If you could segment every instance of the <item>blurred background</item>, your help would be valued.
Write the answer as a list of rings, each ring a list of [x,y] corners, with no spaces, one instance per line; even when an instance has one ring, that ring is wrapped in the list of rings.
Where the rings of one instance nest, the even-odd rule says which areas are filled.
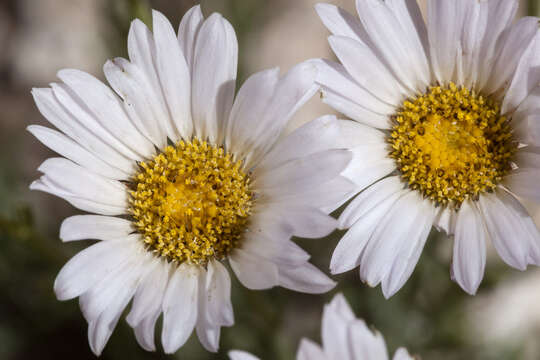
[[[79,68],[102,78],[101,66],[107,58],[126,55],[126,37],[130,22],[136,16],[149,23],[151,7],[162,11],[176,27],[184,13],[197,2],[188,0],[0,0],[0,206],[0,359],[13,360],[42,359],[94,359],[87,343],[87,326],[79,310],[77,301],[58,302],[52,290],[55,276],[66,261],[88,244],[62,244],[57,236],[61,219],[79,212],[61,200],[42,193],[30,192],[27,185],[39,175],[35,168],[52,154],[24,129],[31,123],[46,124],[34,105],[30,93],[31,87],[42,87],[55,80],[55,72],[62,68]],[[425,359],[540,359],[540,270],[533,268],[522,274],[505,266],[496,255],[490,256],[484,281],[476,298],[467,295],[448,278],[452,241],[432,233],[417,269],[403,289],[389,301],[384,300],[380,288],[369,289],[360,282],[356,270],[337,278],[339,285],[332,293],[321,296],[299,294],[282,289],[254,292],[232,283],[236,325],[222,330],[220,354],[208,354],[193,335],[187,345],[171,356],[143,351],[137,344],[131,329],[121,320],[101,359],[226,359],[226,352],[231,349],[247,350],[267,360],[293,360],[300,338],[304,336],[320,342],[321,307],[338,291],[344,292],[356,313],[383,333],[392,352],[400,345]],[[278,65],[284,70],[308,58],[319,57],[333,58],[326,41],[327,33],[313,10],[314,0],[202,0],[202,6],[206,16],[215,10],[223,13],[236,29],[240,47],[239,83],[253,72]],[[342,234],[336,233],[323,240],[297,241],[313,255],[313,263],[327,270],[331,252]],[[331,111],[316,97],[298,114],[292,127]],[[539,15],[539,1],[522,1],[521,14]],[[354,13],[353,0],[330,1]],[[538,210],[530,207],[539,222]]]

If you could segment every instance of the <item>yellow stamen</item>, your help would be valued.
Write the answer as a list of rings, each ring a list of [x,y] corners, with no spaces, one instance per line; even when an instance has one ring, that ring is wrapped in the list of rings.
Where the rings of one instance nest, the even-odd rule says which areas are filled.
[[[476,199],[480,193],[492,190],[511,167],[511,161],[516,149],[512,136],[512,132],[507,118],[500,113],[500,104],[491,98],[482,96],[451,83],[448,87],[433,86],[426,93],[418,98],[406,100],[399,111],[394,117],[394,126],[388,139],[391,146],[390,156],[395,159],[403,179],[409,184],[410,188],[418,190],[425,196],[439,204],[459,207],[464,200],[469,198]]]
[[[241,161],[234,161],[231,155],[222,148],[195,139],[190,142],[181,141],[176,147],[169,146],[161,153],[149,161],[140,163],[140,170],[133,178],[131,188],[130,210],[135,226],[142,235],[148,249],[171,261],[205,264],[211,258],[222,259],[237,246],[246,227],[252,204],[252,195],[249,184],[249,176],[243,170]]]

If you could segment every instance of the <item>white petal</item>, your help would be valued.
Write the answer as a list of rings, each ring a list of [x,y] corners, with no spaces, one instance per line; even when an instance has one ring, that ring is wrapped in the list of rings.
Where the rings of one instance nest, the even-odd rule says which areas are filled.
[[[136,19],[131,23],[128,35],[128,52],[131,62],[144,73],[151,86],[151,90],[156,94],[161,91],[159,84],[158,74],[156,73],[154,61],[156,53],[156,47],[152,34],[145,24],[140,19]]]
[[[524,169],[518,169],[511,172],[504,178],[503,182],[506,187],[512,192],[521,197],[535,201],[540,203],[540,195],[538,183],[538,179],[540,178],[540,169],[535,169],[528,168]]]
[[[154,10],[153,13],[153,28],[156,47],[156,66],[163,92],[164,98],[167,104],[172,122],[168,127],[168,137],[174,142],[179,141],[179,136],[186,140],[190,140],[193,130],[193,124],[191,116],[191,86],[190,71],[183,55],[175,33],[170,23],[164,15]]]
[[[55,279],[54,288],[56,295],[59,300],[68,300],[77,297],[92,287],[107,274],[110,273],[122,265],[132,254],[131,243],[139,239],[128,240],[109,242],[101,242],[93,245],[83,250],[73,257],[61,270]]]
[[[275,94],[275,90],[279,79],[279,69],[277,68],[259,72],[251,76],[244,82],[237,95],[232,108],[227,126],[225,143],[227,148],[238,158],[244,158],[249,155],[250,151],[263,151],[270,145],[267,143],[269,140],[270,127],[274,125],[261,121],[268,110],[268,105]]]
[[[322,340],[324,351],[329,359],[352,359],[352,355],[347,343],[347,324],[354,319],[354,315],[348,304],[342,294],[338,294],[334,298],[331,303],[325,306],[323,311],[322,326]]]
[[[40,178],[42,186],[36,182],[32,184],[30,188],[49,192],[64,198],[69,201],[71,197],[85,199],[100,204],[117,209],[117,213],[104,215],[116,215],[124,213],[127,206],[127,190],[123,184],[117,181],[104,178],[85,169],[64,158],[49,158],[37,169],[45,174]],[[83,211],[88,209],[80,207]]]
[[[521,215],[505,204],[507,198],[504,191],[497,191],[497,194],[483,194],[480,198],[479,205],[486,225],[486,229],[496,250],[504,261],[509,265],[515,268],[523,271],[527,268],[528,252],[528,243],[527,238],[528,234],[526,230],[522,228],[522,223],[520,217]]]
[[[141,347],[147,351],[156,351],[155,342],[155,328],[157,320],[161,312],[161,308],[159,311],[155,313],[148,316],[137,325],[134,330],[135,335],[137,341]]]
[[[32,190],[37,190],[49,193],[62,198],[78,209],[93,213],[112,216],[125,214],[126,210],[124,207],[118,207],[113,205],[109,205],[94,201],[93,200],[79,197],[67,192],[54,184],[48,178],[43,176],[39,179],[31,183],[29,188]]]
[[[296,357],[297,360],[329,360],[326,356],[320,346],[308,339],[302,339],[300,343],[298,351]]]
[[[500,111],[504,114],[508,113],[516,109],[537,86],[540,81],[540,33],[537,33],[533,40],[523,54],[519,62],[510,85],[507,91]]]
[[[272,197],[259,198],[258,201],[261,205],[266,204],[272,206],[273,204],[283,206],[309,206],[319,208],[325,213],[329,213],[336,209],[357,193],[357,188],[354,183],[344,177],[340,176],[334,179],[315,186],[310,187],[300,192],[288,194],[286,193],[281,194],[277,193],[273,194]]]
[[[474,295],[484,275],[485,264],[486,260],[486,247],[487,235],[482,217],[475,204],[470,200],[463,202],[457,216],[453,255],[452,270],[453,277],[458,284],[469,294]]]
[[[58,77],[70,88],[61,88],[53,85],[53,89],[60,102],[76,116],[83,113],[88,113],[85,119],[94,119],[104,130],[112,135],[116,141],[116,147],[127,157],[137,160],[151,155],[154,149],[152,143],[138,131],[124,110],[122,104],[110,88],[91,75],[78,70],[66,69],[58,72]]]
[[[377,128],[390,128],[390,123],[388,117],[396,111],[396,107],[386,103],[379,99],[369,91],[370,87],[365,89],[358,84],[341,64],[326,60],[317,60],[312,62],[318,67],[317,81],[322,87],[323,101],[342,113],[355,120]]]
[[[419,53],[422,49],[418,42],[414,40],[413,35],[407,33],[406,29],[403,29],[399,21],[385,2],[378,0],[357,0],[356,5],[359,17],[366,30],[373,42],[377,47],[385,61],[406,87],[412,90],[422,90],[422,87],[430,83],[429,74],[426,60],[422,58],[423,53]],[[411,52],[410,47],[416,48]]]
[[[90,322],[88,328],[88,339],[91,350],[96,356],[100,356],[114,329],[118,321],[120,314],[116,314],[117,317],[113,318],[112,311],[108,310],[98,318]]]
[[[336,286],[336,282],[332,280],[317,268],[311,264],[306,262],[302,265],[289,266],[283,265],[278,267],[279,275],[279,285],[288,289],[304,293],[317,294],[326,293]]]
[[[215,353],[219,351],[219,343],[221,326],[199,321],[196,327],[196,331],[200,342],[207,351]]]
[[[532,41],[538,30],[538,19],[534,17],[526,17],[520,19],[503,34],[501,40],[502,44],[491,74],[497,74],[494,76],[490,76],[484,92],[490,94],[508,85],[522,55]]]
[[[487,82],[489,78],[493,76],[495,62],[497,54],[497,47],[501,45],[501,41],[500,37],[504,30],[508,28],[514,20],[518,9],[518,1],[496,0],[487,1],[487,23],[485,33],[482,39],[481,45],[480,58],[481,62],[478,70],[479,72],[478,89],[481,90]],[[505,65],[510,66],[510,64]]]
[[[540,107],[539,103],[540,95],[540,86],[535,86],[519,106],[512,116],[512,125],[514,132],[516,141],[520,141],[522,143],[532,145],[540,145]]]
[[[434,220],[433,226],[439,231],[444,231],[448,235],[453,235],[455,230],[455,226],[457,215],[456,211],[447,207],[440,207],[440,208]]]
[[[151,261],[148,262],[146,272],[142,278],[136,290],[130,312],[126,319],[129,325],[135,328],[143,322],[152,319],[161,313],[163,299],[169,278],[170,266],[155,256]],[[153,340],[153,329],[152,332],[152,347],[154,343]]]
[[[424,230],[424,221],[431,216],[422,199],[421,199],[416,191],[410,191],[400,198],[378,225],[367,245],[362,256],[360,270],[361,278],[371,286],[375,286],[384,279],[387,279],[392,270],[393,265],[402,251],[412,250],[410,248],[423,247],[427,234]],[[413,255],[408,255],[413,263],[415,259]],[[390,285],[385,281],[384,285]],[[407,216],[403,216],[406,212]]]
[[[269,169],[277,167],[295,158],[299,158],[319,152],[337,147],[336,145],[341,135],[340,123],[335,116],[328,115],[309,122],[301,126],[288,135],[275,146],[264,158],[258,166],[259,172],[261,168]]]
[[[166,145],[167,133],[171,131],[169,115],[165,107],[160,90],[155,88],[150,81],[148,75],[144,73],[142,69],[136,65],[122,58],[117,58],[112,61],[110,60],[106,62],[103,69],[106,77],[109,83],[119,96],[123,99],[126,110],[132,120],[137,126],[141,132],[147,136],[158,148],[163,149]]]
[[[523,148],[519,148],[514,156],[513,160],[519,168],[524,169],[540,169],[540,147],[528,146]]]
[[[341,229],[345,229],[351,227],[356,221],[364,216],[385,200],[395,194],[401,191],[404,187],[400,180],[399,176],[393,176],[384,179],[377,182],[360,193],[347,207],[341,214],[338,220]]]
[[[208,139],[213,143],[220,140],[218,136],[223,134],[232,105],[234,97],[238,57],[238,45],[235,32],[230,23],[219,14],[214,13],[201,25],[196,43],[193,68],[192,93],[192,107],[195,132],[200,138]]]
[[[538,230],[524,207],[520,204],[518,200],[504,190],[499,189],[493,194],[485,194],[481,196],[479,202],[483,217],[485,221],[487,231],[497,251],[503,260],[511,266],[520,270],[525,270],[531,258],[536,258],[539,241],[540,240]]]
[[[434,73],[437,79],[440,83],[445,84],[451,79],[455,68],[456,54],[456,47],[459,42],[459,38],[461,33],[461,7],[458,1],[435,0],[428,2],[428,17],[427,26],[430,44],[430,51]]]
[[[323,23],[332,34],[340,36],[345,36],[359,41],[366,42],[368,36],[365,32],[359,20],[348,12],[334,5],[323,3],[319,3],[314,6]]]
[[[193,65],[193,59],[195,51],[195,47],[196,37],[202,24],[204,19],[200,5],[195,5],[185,13],[180,23],[178,33],[178,40],[189,68],[192,69]]]
[[[259,219],[270,223],[275,224],[292,229],[293,234],[299,237],[308,238],[318,238],[323,237],[331,233],[337,226],[337,222],[321,210],[317,208],[305,206],[281,206],[281,204],[266,205],[264,211],[256,215]]]
[[[216,285],[215,284],[212,279],[208,277],[205,269],[200,269],[199,278],[198,312],[199,314],[196,325],[196,332],[200,342],[207,351],[213,352],[217,352],[219,348],[219,344],[221,325],[212,320],[209,311],[212,311],[209,307],[211,299],[214,295],[212,293],[211,287]],[[217,304],[219,307],[221,304]]]
[[[298,266],[306,262],[310,256],[301,248],[293,242],[286,239],[275,239],[268,237],[265,233],[261,232],[262,233],[247,233],[241,244],[241,249],[248,253],[258,256],[280,265]]]
[[[206,308],[212,322],[224,326],[232,326],[234,323],[234,315],[231,300],[231,282],[229,274],[226,268],[219,261],[213,260],[208,263],[208,268],[206,286],[207,303]]]
[[[387,276],[382,281],[382,289],[385,297],[389,298],[395,294],[404,284],[409,278],[417,264],[432,226],[436,210],[430,200],[423,200],[422,208],[420,213],[420,217],[414,225],[415,229],[408,233],[406,238],[404,238],[401,245],[394,250],[396,253],[392,262],[391,269]]]
[[[140,276],[144,273],[150,254],[143,250],[139,239],[137,242],[133,241],[125,251],[127,254],[127,259],[123,260],[117,267],[103,274],[99,280],[94,284],[84,293],[80,296],[79,300],[81,311],[89,323],[102,315],[112,304],[117,299],[123,296],[129,296],[130,300],[135,292]]]
[[[280,216],[268,216],[271,214],[266,211],[259,211],[255,208],[250,221],[248,232],[255,234],[262,234],[266,238],[281,242],[289,240],[294,233],[294,227],[281,220]]]
[[[102,128],[96,127],[96,122],[84,118],[78,119],[81,115],[86,116],[85,113],[72,114],[63,107],[51,89],[42,88],[44,89],[33,89],[32,94],[39,110],[44,117],[56,127],[80,145],[110,165],[115,167],[126,173],[131,173],[135,168],[135,163],[130,159],[126,157],[115,147],[116,143],[111,139],[111,135],[103,132]]]
[[[231,267],[242,284],[249,289],[256,290],[268,289],[278,284],[278,268],[274,263],[246,252],[240,249],[235,249],[229,257],[229,262]]]
[[[65,219],[62,223],[60,230],[60,238],[65,242],[70,241],[90,239],[105,240],[119,239],[124,238],[134,231],[132,225],[131,221],[125,219],[114,217],[94,215],[76,215]]]
[[[317,68],[312,62],[309,61],[299,64],[291,69],[274,85],[274,79],[270,78],[266,83],[269,91],[274,92],[260,98],[263,99],[270,95],[270,99],[264,104],[258,101],[255,105],[257,109],[252,116],[261,114],[259,118],[250,117],[249,121],[256,121],[257,125],[251,135],[254,138],[258,139],[259,145],[253,149],[246,160],[246,167],[250,167],[256,165],[261,159],[277,142],[282,135],[285,128],[291,118],[298,110],[303,105],[316,93],[319,87],[314,83],[317,75]],[[234,120],[237,126],[246,126],[239,121],[245,122],[248,121],[245,117]],[[266,84],[262,82],[258,86],[263,86]]]
[[[253,188],[269,197],[275,194],[294,194],[304,189],[321,184],[334,179],[344,170],[351,160],[352,155],[349,151],[343,150],[326,150],[295,159],[275,168],[260,172],[256,171],[252,177],[252,184]]]
[[[159,77],[163,75],[162,69],[156,68],[166,65],[157,58],[163,56],[163,51],[157,49],[158,45],[147,26],[137,18],[131,24],[128,35],[128,52],[131,63],[121,59],[114,60],[128,76],[124,76],[123,85],[125,89],[120,88],[119,94],[124,99],[131,116],[139,124],[145,129],[144,133],[148,135],[155,145],[162,149],[167,143],[167,135],[174,141],[178,136],[178,132],[175,128],[174,121],[171,117],[166,101],[166,92],[171,90],[165,82]],[[150,109],[144,109],[145,101],[150,105]],[[154,117],[146,117],[150,111]],[[119,91],[113,84],[109,81],[115,90]],[[164,29],[159,25],[159,32]],[[117,77],[122,78],[122,74],[117,74]],[[123,96],[124,92],[131,92]],[[109,77],[105,68],[107,79]],[[163,41],[163,37],[157,40]],[[135,101],[140,102],[134,105]],[[136,109],[135,113],[132,108]]]
[[[124,309],[131,299],[135,291],[135,287],[138,280],[139,271],[123,269],[123,273],[116,275],[115,281],[109,281],[111,274],[105,277],[95,290],[82,296],[89,296],[86,306],[100,305],[99,311],[96,307],[95,315],[84,314],[89,321],[88,335],[90,347],[95,354],[99,356],[111,335]],[[106,292],[110,295],[105,299],[101,300],[96,300],[95,294],[101,295]],[[81,308],[85,313],[85,309],[81,303]],[[108,287],[107,291],[104,290]]]
[[[197,320],[198,312],[197,302],[198,292],[198,269],[194,265],[181,264],[174,272],[168,284],[163,301],[163,319],[162,342],[164,350],[167,354],[171,354],[177,351],[187,340],[193,331]]]
[[[396,168],[396,161],[388,157],[388,145],[383,142],[376,144],[363,144],[350,149],[353,154],[353,158],[346,170],[341,175],[353,181],[360,190],[383,178],[393,172]]]
[[[393,360],[414,360],[414,358],[410,356],[407,350],[403,348],[399,348],[394,355]]]
[[[393,206],[399,198],[403,195],[403,190],[390,195],[379,202],[373,204],[373,206],[363,215],[358,220],[340,240],[333,253],[330,266],[331,272],[334,274],[342,273],[351,270],[360,264],[361,256],[368,242],[379,223]]]
[[[52,150],[74,162],[96,173],[109,178],[119,180],[128,180],[129,174],[107,163],[65,135],[57,131],[42,126],[32,125],[26,129],[30,132],[41,142]]]
[[[234,350],[235,351],[230,351],[228,354],[231,360],[258,360],[260,359],[246,352],[242,351]]]
[[[347,334],[349,346],[350,346],[352,355],[351,359],[382,360],[388,360],[388,354],[385,342],[380,333],[373,333],[367,326],[363,320],[358,319],[349,325]]]
[[[386,129],[390,127],[389,117],[385,115],[376,114],[355,103],[338,93],[323,87],[322,90],[322,101],[340,113],[351,119],[370,126],[381,129]]]
[[[429,74],[430,70],[428,62],[429,56],[429,44],[427,28],[417,1],[413,0],[388,0],[387,3],[389,8],[390,8],[401,25],[404,32],[406,32],[411,46],[415,48],[412,50],[418,58],[419,64],[417,64],[422,71],[426,72],[427,77],[423,78],[429,80],[430,78]]]
[[[371,144],[380,144],[385,142],[387,136],[384,132],[369,126],[361,124],[355,121],[345,120],[339,120],[340,132],[341,137],[340,142],[340,146],[347,148],[354,148],[362,145]]]
[[[358,83],[362,87],[367,89],[384,102],[394,106],[399,106],[404,97],[405,92],[392,74],[372,51],[369,47],[351,38],[340,36],[329,36],[329,42],[331,47],[346,69]]]

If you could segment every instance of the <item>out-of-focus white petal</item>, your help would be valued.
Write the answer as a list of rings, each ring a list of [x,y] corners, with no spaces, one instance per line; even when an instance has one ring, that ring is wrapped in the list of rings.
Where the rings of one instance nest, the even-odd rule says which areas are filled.
[[[327,358],[320,346],[308,339],[302,339],[300,343],[298,351],[296,357],[297,360],[327,360]]]
[[[322,342],[325,353],[329,359],[351,359],[352,357],[347,341],[347,326],[350,321],[354,320],[354,314],[347,302],[342,294],[339,294],[334,297],[330,304],[326,305],[323,311],[322,326]]]
[[[235,351],[230,351],[228,354],[230,359],[233,360],[258,360],[260,359],[246,352],[242,351],[234,350]]]
[[[381,334],[377,332],[374,333],[369,329],[364,321],[356,318],[348,327],[347,338],[349,347],[351,348],[351,359],[388,360],[388,354],[385,342]]]

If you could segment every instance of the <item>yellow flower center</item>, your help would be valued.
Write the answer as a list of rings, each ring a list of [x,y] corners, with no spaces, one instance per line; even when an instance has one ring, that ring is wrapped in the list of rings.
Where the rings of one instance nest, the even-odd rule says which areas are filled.
[[[222,148],[195,139],[190,142],[181,141],[176,147],[168,146],[164,151],[149,161],[140,163],[140,170],[134,177],[131,184],[130,212],[136,227],[142,235],[148,250],[171,261],[204,264],[211,258],[222,259],[237,246],[246,227],[252,204],[252,195],[249,178],[242,168],[242,161],[234,161],[231,155]]]
[[[500,112],[500,104],[489,97],[483,97],[451,83],[448,87],[433,86],[424,95],[404,102],[401,109],[394,117],[394,125],[389,138],[391,148],[390,155],[396,162],[402,177],[412,189],[416,189],[438,204],[459,207],[464,200],[469,198],[476,199],[480,193],[492,190],[511,167],[511,159],[516,149],[509,121]]]

